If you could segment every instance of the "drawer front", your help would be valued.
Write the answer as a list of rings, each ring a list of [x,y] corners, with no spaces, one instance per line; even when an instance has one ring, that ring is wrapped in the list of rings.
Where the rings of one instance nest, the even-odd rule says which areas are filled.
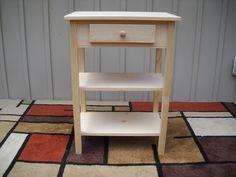
[[[90,24],[89,27],[89,42],[94,43],[155,43],[156,25],[149,25],[129,24]]]

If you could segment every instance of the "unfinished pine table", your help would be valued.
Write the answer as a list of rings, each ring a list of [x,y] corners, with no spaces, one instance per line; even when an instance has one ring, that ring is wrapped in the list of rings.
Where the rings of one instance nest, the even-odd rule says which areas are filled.
[[[85,11],[81,12],[74,12],[65,16],[64,19],[69,21],[70,25],[71,68],[74,127],[75,147],[76,154],[82,153],[82,145],[81,136],[159,136],[158,149],[159,155],[164,154],[165,150],[169,104],[171,88],[172,71],[174,40],[175,27],[176,21],[181,20],[181,17],[169,13],[151,12],[132,12]],[[85,48],[93,48],[96,47],[131,47],[156,48],[156,56],[155,73],[94,73],[85,71]],[[86,112],[86,101],[85,92],[88,91],[154,91],[153,112]],[[166,48],[165,68],[163,77],[161,70],[162,56],[162,50]],[[160,96],[160,91],[162,91],[162,98],[161,115],[159,118],[158,107]]]

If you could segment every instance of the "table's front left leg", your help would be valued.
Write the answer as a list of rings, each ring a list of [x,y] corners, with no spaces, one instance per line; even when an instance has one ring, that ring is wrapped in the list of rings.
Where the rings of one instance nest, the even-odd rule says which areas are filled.
[[[81,132],[80,115],[80,105],[79,98],[80,100],[79,83],[79,74],[78,55],[77,35],[77,23],[72,21],[70,23],[70,37],[71,57],[71,71],[72,91],[72,95],[73,109],[73,113],[74,131],[75,149],[75,153],[77,154],[81,154],[82,152]]]

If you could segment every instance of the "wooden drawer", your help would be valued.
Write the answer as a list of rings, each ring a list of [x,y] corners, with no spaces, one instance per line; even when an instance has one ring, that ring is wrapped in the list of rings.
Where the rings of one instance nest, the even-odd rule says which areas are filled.
[[[155,38],[156,31],[156,25],[136,24],[90,24],[89,27],[89,42],[94,43],[155,43],[156,36]]]

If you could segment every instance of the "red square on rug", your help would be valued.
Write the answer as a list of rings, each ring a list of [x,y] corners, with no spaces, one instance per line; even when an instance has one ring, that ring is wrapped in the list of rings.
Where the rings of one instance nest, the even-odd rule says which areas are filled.
[[[69,138],[69,136],[63,135],[47,135],[37,134],[33,134],[29,139],[19,158],[19,160],[33,161],[39,162],[37,161],[44,162],[61,162],[64,155]]]
[[[62,116],[73,116],[72,106],[70,105],[32,105],[32,106],[29,110],[26,115],[31,116]]]
[[[227,111],[225,107],[219,102],[170,102],[169,111]],[[131,102],[133,112],[134,111],[147,112],[151,112],[153,109],[153,103],[151,102]],[[159,105],[159,110],[161,110],[161,102]]]

